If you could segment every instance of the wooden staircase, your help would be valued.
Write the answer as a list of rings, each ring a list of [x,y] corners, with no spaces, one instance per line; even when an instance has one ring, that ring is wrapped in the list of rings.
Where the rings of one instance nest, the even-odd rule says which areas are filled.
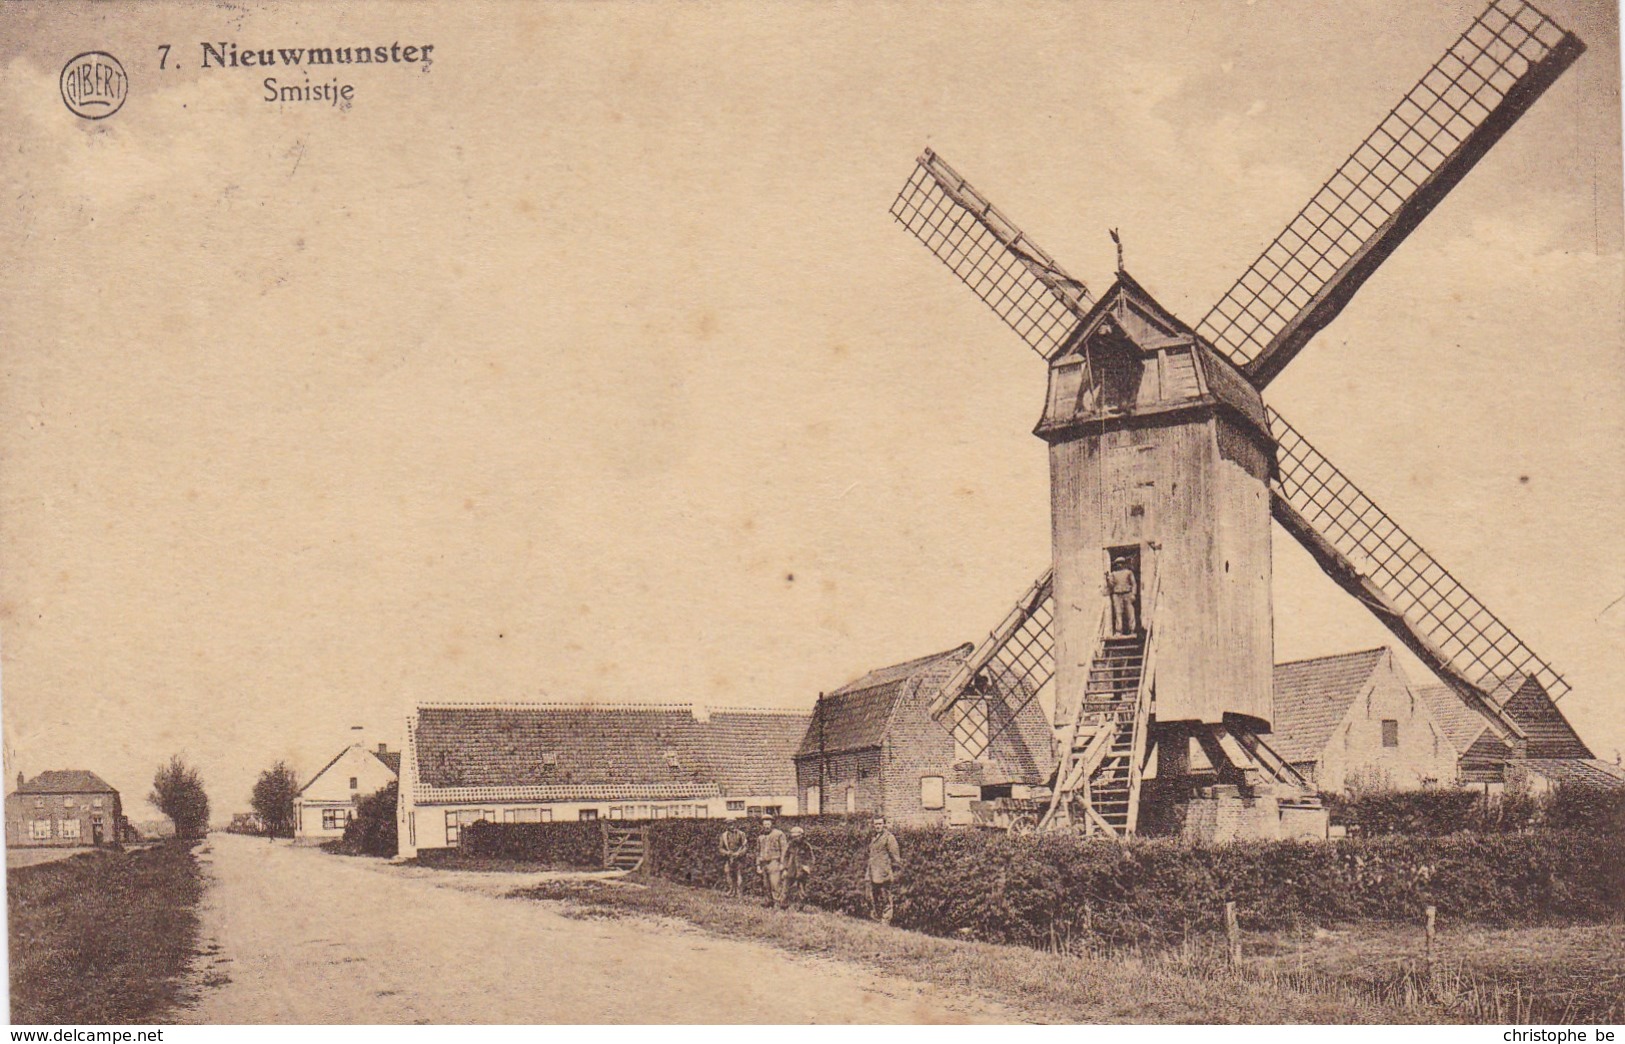
[[[607,825],[605,836],[604,868],[630,871],[635,871],[641,868],[648,854],[648,838],[646,826]]]
[[[1105,613],[1082,698],[1062,740],[1054,793],[1040,829],[1080,828],[1087,834],[1122,838],[1135,832],[1151,708],[1154,638],[1152,621],[1157,591],[1155,586],[1146,600],[1145,630],[1133,635],[1110,634]]]

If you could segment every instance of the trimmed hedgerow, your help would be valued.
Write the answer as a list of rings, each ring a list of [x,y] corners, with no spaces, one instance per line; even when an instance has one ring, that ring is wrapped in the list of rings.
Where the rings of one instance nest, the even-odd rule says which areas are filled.
[[[1016,838],[988,831],[928,829],[897,832],[907,868],[900,886],[895,924],[937,934],[1043,947],[1155,943],[1222,928],[1223,903],[1235,900],[1243,927],[1264,930],[1370,921],[1415,921],[1428,904],[1449,920],[1494,925],[1612,921],[1625,915],[1625,835],[1541,830],[1522,834],[1358,838],[1335,842],[1250,842],[1203,848],[1164,839],[1115,844],[1062,835]],[[868,832],[861,822],[807,827],[817,866],[808,901],[822,908],[860,915],[868,909],[863,872]],[[693,885],[716,886],[722,882],[715,840],[725,824],[715,821],[662,821],[651,824],[651,874]]]
[[[540,823],[494,823],[482,821],[470,825],[463,831],[460,848],[463,853],[473,856],[534,862],[557,867],[602,868],[605,851],[604,829],[600,821],[567,821]]]
[[[1323,795],[1333,823],[1348,826],[1351,832],[1369,836],[1393,834],[1440,836],[1466,831],[1481,833],[1519,832],[1542,827],[1559,830],[1600,830],[1625,831],[1625,789],[1568,784],[1549,794],[1533,796],[1512,791],[1488,797],[1479,791],[1463,788],[1404,791],[1385,791]]]

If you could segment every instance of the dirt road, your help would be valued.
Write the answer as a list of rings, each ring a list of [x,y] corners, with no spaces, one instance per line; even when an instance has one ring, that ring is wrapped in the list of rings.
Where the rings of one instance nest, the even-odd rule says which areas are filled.
[[[439,872],[335,855],[242,836],[216,834],[198,851],[211,881],[202,910],[204,957],[198,969],[199,999],[180,1021],[211,1023],[823,1023],[1009,1022],[1014,1014],[948,990],[883,976],[841,962],[804,960],[758,944],[718,939],[671,924],[565,918],[547,903],[502,898],[500,892],[529,883],[522,876]]]

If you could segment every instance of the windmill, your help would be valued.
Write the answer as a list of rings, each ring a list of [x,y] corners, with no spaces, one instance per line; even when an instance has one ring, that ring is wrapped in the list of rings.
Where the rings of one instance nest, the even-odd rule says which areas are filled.
[[[1048,363],[1048,391],[1036,434],[1050,444],[1053,562],[935,698],[930,711],[951,728],[963,751],[985,751],[994,736],[983,694],[1014,683],[1029,701],[1053,683],[1057,770],[1043,823],[1114,836],[1130,834],[1170,812],[1188,822],[1195,805],[1191,752],[1198,749],[1220,783],[1252,808],[1315,807],[1305,781],[1271,749],[1273,631],[1269,524],[1272,516],[1337,584],[1364,605],[1518,752],[1525,736],[1493,694],[1531,681],[1557,700],[1568,684],[1260,395],[1419,223],[1584,51],[1582,41],[1522,0],[1493,0],[1194,327],[1165,310],[1123,268],[1120,242],[1117,280],[1098,299],[931,150],[925,151],[890,212]],[[1256,832],[1270,834],[1279,825],[1259,819]]]

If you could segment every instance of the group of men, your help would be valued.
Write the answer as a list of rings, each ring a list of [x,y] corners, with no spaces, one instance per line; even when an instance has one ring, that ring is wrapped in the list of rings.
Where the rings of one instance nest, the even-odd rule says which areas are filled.
[[[814,854],[802,826],[793,827],[787,835],[775,826],[772,816],[763,816],[757,841],[755,867],[768,907],[804,907],[815,866]],[[875,817],[864,867],[872,919],[889,924],[895,911],[894,889],[904,870],[898,842],[882,817]],[[730,823],[718,839],[727,890],[735,897],[744,896],[744,869],[750,841],[737,823]]]

